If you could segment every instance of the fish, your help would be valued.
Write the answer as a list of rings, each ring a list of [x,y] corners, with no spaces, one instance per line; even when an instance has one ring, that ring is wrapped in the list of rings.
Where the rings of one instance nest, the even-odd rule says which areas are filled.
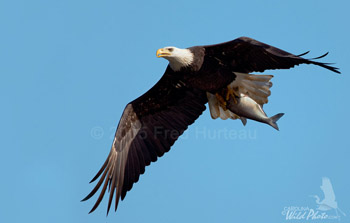
[[[241,117],[253,120],[270,125],[271,126],[277,130],[279,130],[279,128],[277,124],[277,121],[285,114],[283,113],[279,113],[271,117],[267,117],[267,116],[262,107],[262,106],[255,101],[247,95],[241,93],[239,96],[231,97],[230,98],[227,102],[226,106],[228,110]]]
[[[242,117],[240,117],[237,115],[231,112],[231,111],[225,108],[227,107],[221,104],[216,96],[216,95],[207,92],[208,103],[210,111],[211,117],[214,119],[216,119],[220,117],[222,120],[226,120],[229,118],[234,120],[239,119],[241,120],[244,126],[245,126],[247,122],[246,118]]]
[[[271,94],[270,87],[271,89],[272,85],[271,79],[273,78],[273,75],[264,75],[250,74],[234,72],[236,76],[235,80],[230,83],[224,91],[218,92],[214,94],[207,92],[208,103],[211,116],[214,119],[220,118],[223,120],[230,119],[228,118],[235,120],[240,119],[245,127],[247,119],[236,114],[232,112],[226,107],[227,101],[230,97],[237,97],[241,94],[249,95],[249,97],[262,107],[264,104],[268,103],[268,98]]]

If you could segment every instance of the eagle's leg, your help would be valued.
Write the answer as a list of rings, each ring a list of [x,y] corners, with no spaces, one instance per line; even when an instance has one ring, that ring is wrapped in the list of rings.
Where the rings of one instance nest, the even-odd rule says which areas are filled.
[[[230,97],[231,96],[232,96],[234,103],[237,104],[238,102],[236,98],[237,97],[239,97],[238,91],[238,87],[235,89],[228,87],[227,88],[226,97],[226,101],[228,101]]]
[[[227,102],[225,100],[223,96],[218,93],[215,94],[215,95],[220,104],[220,105],[226,112],[227,108],[226,105],[227,107]]]

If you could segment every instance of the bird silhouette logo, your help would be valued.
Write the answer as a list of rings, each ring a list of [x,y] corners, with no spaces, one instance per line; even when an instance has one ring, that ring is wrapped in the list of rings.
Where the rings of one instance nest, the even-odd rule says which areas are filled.
[[[322,180],[322,184],[320,187],[324,194],[324,199],[321,201],[318,195],[311,195],[309,196],[316,198],[317,210],[324,211],[330,211],[334,209],[336,213],[337,218],[340,219],[340,217],[339,213],[340,213],[344,216],[346,216],[346,214],[339,208],[337,203],[335,197],[334,191],[330,180],[328,177],[323,177]]]

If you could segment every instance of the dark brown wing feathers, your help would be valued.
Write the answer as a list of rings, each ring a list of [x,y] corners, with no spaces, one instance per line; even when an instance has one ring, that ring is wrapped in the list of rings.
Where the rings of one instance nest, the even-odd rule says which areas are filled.
[[[269,69],[288,69],[301,64],[314,64],[325,68],[337,73],[340,73],[336,67],[328,66],[331,64],[312,61],[315,59],[319,59],[327,55],[328,53],[312,59],[305,59],[300,56],[302,56],[308,53],[308,52],[301,54],[297,56],[269,45],[247,37],[242,37],[232,41],[214,45],[204,46],[206,50],[206,54],[213,55],[220,57],[227,62],[230,63],[234,71],[247,73],[254,72],[262,72]]]
[[[133,184],[139,180],[139,176],[145,172],[145,167],[168,151],[177,139],[200,115],[204,111],[207,100],[205,92],[193,89],[187,86],[179,80],[169,68],[157,84],[142,96],[127,105],[124,111],[117,129],[111,152],[102,167],[91,182],[100,179],[92,191],[83,201],[92,197],[98,190],[103,185],[100,195],[95,204],[90,212],[94,211],[101,202],[107,187],[109,188],[108,213],[115,193],[115,211],[120,198],[123,199],[128,191],[132,188]]]

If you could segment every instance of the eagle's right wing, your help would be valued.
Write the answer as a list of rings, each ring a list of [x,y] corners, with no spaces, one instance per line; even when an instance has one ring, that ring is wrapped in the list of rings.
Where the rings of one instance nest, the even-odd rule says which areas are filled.
[[[188,87],[177,77],[171,76],[172,71],[168,69],[158,83],[142,96],[127,105],[120,120],[110,152],[105,162],[100,170],[91,182],[100,177],[100,179],[95,187],[87,197],[82,200],[84,201],[92,197],[103,184],[102,190],[95,204],[90,212],[94,211],[98,206],[102,200],[107,188],[110,190],[107,213],[108,214],[115,191],[115,211],[120,198],[123,200],[126,194],[138,180],[140,175],[145,172],[145,167],[168,151],[181,134],[199,117],[206,108],[207,98],[205,92]]]

